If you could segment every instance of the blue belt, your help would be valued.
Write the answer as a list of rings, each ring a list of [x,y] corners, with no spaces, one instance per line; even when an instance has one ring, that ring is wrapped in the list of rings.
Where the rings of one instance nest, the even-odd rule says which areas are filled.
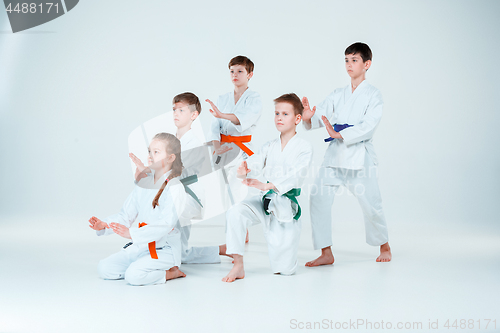
[[[334,131],[339,132],[345,129],[346,128],[351,127],[354,125],[344,124],[335,124],[333,125]],[[334,140],[334,138],[330,137],[323,140],[326,142],[329,142]]]

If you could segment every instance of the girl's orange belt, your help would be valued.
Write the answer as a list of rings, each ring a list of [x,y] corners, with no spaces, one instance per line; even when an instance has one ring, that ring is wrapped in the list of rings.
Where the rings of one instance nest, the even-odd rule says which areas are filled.
[[[241,136],[236,136],[226,135],[220,134],[221,139],[220,143],[234,143],[241,149],[249,156],[253,155],[254,153],[247,147],[243,144],[251,141],[251,135]]]
[[[158,259],[158,258],[156,250],[156,242],[154,241],[149,243],[148,242],[148,246],[151,258],[154,259]],[[145,222],[141,222],[140,224],[139,222],[139,228],[144,226],[147,225]]]

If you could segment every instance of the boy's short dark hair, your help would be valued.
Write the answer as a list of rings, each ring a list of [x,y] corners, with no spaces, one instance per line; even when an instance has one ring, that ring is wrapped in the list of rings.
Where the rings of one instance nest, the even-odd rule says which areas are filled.
[[[274,100],[275,104],[278,103],[288,103],[292,105],[294,109],[294,114],[297,115],[299,114],[302,115],[304,109],[301,101],[299,97],[294,93],[288,93],[290,94],[285,94],[279,97]]]
[[[193,93],[189,92],[187,92],[176,95],[173,100],[173,104],[181,102],[186,104],[189,105],[194,105],[196,110],[200,113],[201,113],[201,104],[198,97]]]
[[[363,60],[364,63],[368,60],[372,60],[372,52],[368,45],[364,43],[358,42],[357,42],[347,47],[345,51],[345,55],[354,54],[359,54]]]
[[[237,56],[231,59],[228,65],[228,68],[235,65],[240,65],[244,66],[247,71],[248,74],[254,71],[254,64],[248,57],[239,55],[241,56]]]

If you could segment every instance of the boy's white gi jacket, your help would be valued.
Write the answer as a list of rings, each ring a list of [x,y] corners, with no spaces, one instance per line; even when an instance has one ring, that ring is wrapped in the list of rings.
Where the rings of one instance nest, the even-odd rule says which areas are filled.
[[[256,92],[252,91],[248,88],[239,99],[235,105],[234,100],[234,92],[230,92],[223,95],[219,96],[215,104],[222,113],[232,113],[238,118],[240,125],[235,125],[230,121],[225,119],[215,118],[212,121],[211,128],[207,136],[207,142],[217,141],[221,141],[221,134],[232,136],[243,136],[252,135],[262,112],[262,103],[260,95]],[[222,154],[221,166],[230,166],[232,161],[238,165],[241,157],[245,159],[247,155],[233,143],[225,143],[234,149]],[[243,144],[252,151],[255,152],[253,142],[248,142]]]
[[[348,124],[354,126],[344,129],[340,133],[344,139],[336,139],[330,142],[326,152],[322,166],[327,167],[341,168],[358,170],[363,168],[365,155],[365,151],[369,154],[375,164],[377,164],[377,159],[372,140],[374,132],[380,121],[382,116],[383,103],[382,96],[379,90],[363,80],[353,93],[350,85],[335,90],[318,106],[314,115],[311,119],[311,127],[304,122],[304,127],[308,130],[312,128],[325,127],[321,117],[326,116],[329,120],[331,124]],[[326,138],[329,135],[325,131]]]
[[[269,206],[269,212],[280,222],[292,222],[297,209],[290,199],[282,194],[284,194],[294,188],[301,188],[308,171],[312,158],[312,147],[309,142],[297,136],[296,133],[290,140],[282,151],[280,138],[267,142],[258,152],[247,159],[247,166],[251,170],[246,178],[258,178],[261,173],[264,179],[275,186],[278,192],[265,196],[271,199]],[[261,192],[261,198],[267,192]]]

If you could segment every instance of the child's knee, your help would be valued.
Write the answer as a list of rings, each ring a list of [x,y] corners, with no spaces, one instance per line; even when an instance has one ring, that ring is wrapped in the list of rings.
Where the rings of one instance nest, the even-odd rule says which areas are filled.
[[[229,208],[226,214],[229,217],[239,216],[243,210],[245,206],[240,203],[238,203]]]
[[[118,279],[123,278],[123,276],[117,272],[112,269],[112,266],[107,259],[104,259],[98,262],[98,272],[99,276],[103,279]]]
[[[131,285],[139,286],[140,285],[144,285],[144,281],[145,273],[139,270],[129,268],[125,273],[125,281]]]
[[[241,219],[242,215],[248,207],[240,203],[237,203],[228,210],[226,214],[226,219],[228,224],[230,224],[234,225],[240,223],[244,220]]]

